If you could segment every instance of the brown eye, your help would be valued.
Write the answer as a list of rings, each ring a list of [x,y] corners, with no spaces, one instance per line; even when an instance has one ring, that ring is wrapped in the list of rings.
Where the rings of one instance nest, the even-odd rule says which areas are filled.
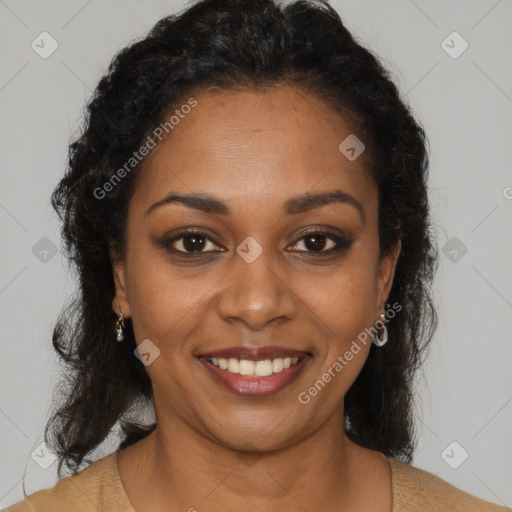
[[[352,243],[352,241],[326,231],[314,230],[302,235],[302,236],[293,246],[298,252],[321,253],[330,253],[349,248]],[[304,249],[297,249],[301,244]]]
[[[336,247],[336,243],[324,234],[322,233],[312,233],[302,238],[301,241],[304,240],[304,247],[309,251],[320,251],[329,250]]]
[[[204,233],[197,231],[188,231],[179,234],[166,241],[164,245],[169,250],[174,252],[186,254],[195,253],[204,253],[216,251],[215,247],[219,247],[211,240],[211,238]]]

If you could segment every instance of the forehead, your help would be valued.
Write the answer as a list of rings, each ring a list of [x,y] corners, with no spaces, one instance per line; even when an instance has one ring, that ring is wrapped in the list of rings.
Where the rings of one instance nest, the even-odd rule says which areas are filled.
[[[202,192],[222,197],[226,202],[244,197],[262,205],[270,199],[275,200],[277,196],[287,197],[314,189],[340,188],[363,197],[374,185],[366,170],[364,154],[352,162],[337,149],[341,142],[353,133],[350,124],[331,108],[310,93],[288,85],[282,85],[266,91],[244,90],[201,91],[192,95],[197,103],[187,114],[181,114],[179,121],[143,163],[142,174],[136,195],[138,204],[147,204],[173,189],[182,192]]]

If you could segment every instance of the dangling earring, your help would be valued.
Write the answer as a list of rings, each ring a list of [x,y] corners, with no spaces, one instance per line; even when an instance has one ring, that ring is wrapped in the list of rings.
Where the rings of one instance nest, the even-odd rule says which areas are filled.
[[[378,332],[373,334],[372,339],[373,344],[377,346],[377,347],[381,347],[385,345],[387,343],[388,339],[388,333],[386,325],[384,323],[386,317],[385,314],[380,314],[380,318],[382,319],[382,328],[377,331]],[[382,337],[381,335],[382,332]]]
[[[123,333],[124,325],[124,319],[123,315],[121,311],[120,304],[119,306],[120,314],[118,319],[116,322],[116,332],[117,330],[116,341],[120,342],[124,341],[124,331]]]

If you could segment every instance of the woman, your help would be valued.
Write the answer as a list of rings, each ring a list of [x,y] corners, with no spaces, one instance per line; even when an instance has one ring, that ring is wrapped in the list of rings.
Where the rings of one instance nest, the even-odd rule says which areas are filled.
[[[65,464],[75,475],[63,478],[52,488],[34,493],[7,511],[235,511],[403,511],[506,510],[467,494],[433,475],[413,467],[412,379],[437,322],[429,291],[437,260],[429,224],[426,137],[378,60],[353,40],[334,10],[324,2],[301,1],[282,6],[269,0],[202,0],[178,16],[163,18],[145,39],[119,52],[94,94],[83,133],[70,147],[69,169],[54,192],[51,202],[63,220],[63,237],[68,254],[79,272],[81,293],[71,307],[65,310],[54,332],[54,347],[69,366],[69,395],[47,426],[46,440],[59,456],[59,473]],[[125,436],[117,451],[95,462],[86,459],[120,421]],[[140,401],[154,404],[156,423],[147,426],[128,418]],[[93,463],[79,472],[82,462]]]

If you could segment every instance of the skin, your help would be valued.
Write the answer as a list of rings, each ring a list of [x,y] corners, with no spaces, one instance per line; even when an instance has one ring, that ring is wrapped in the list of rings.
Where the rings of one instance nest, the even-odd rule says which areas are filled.
[[[119,452],[118,472],[130,501],[138,512],[171,510],[224,511],[392,511],[391,472],[385,456],[350,442],[344,434],[343,398],[364,364],[372,343],[367,344],[307,406],[296,399],[329,369],[364,329],[375,325],[389,295],[400,245],[380,259],[378,241],[378,199],[376,185],[366,171],[364,155],[350,162],[337,147],[354,130],[336,112],[307,92],[285,84],[266,92],[201,91],[193,97],[199,102],[145,160],[142,175],[130,202],[127,227],[127,251],[124,259],[113,258],[116,293],[112,303],[113,311],[132,318],[137,344],[149,337],[161,354],[146,368],[153,384],[157,429],[143,440]],[[296,381],[273,396],[262,398],[236,396],[217,383],[195,356],[208,351],[241,345],[254,346],[277,345],[309,351],[313,356]],[[360,202],[365,218],[349,203],[332,203],[295,215],[282,214],[283,203],[293,195],[337,189],[345,191]],[[232,215],[205,213],[176,202],[145,212],[170,192],[207,193],[227,203]],[[170,252],[158,241],[178,235],[185,227],[199,228],[211,237],[199,251],[212,251],[195,258]],[[336,244],[327,237],[324,246],[312,250],[304,231],[316,227],[352,238],[351,246],[327,257],[319,254]],[[235,250],[250,235],[264,250],[256,260],[248,264]],[[183,237],[171,244],[176,250],[187,251]]]

